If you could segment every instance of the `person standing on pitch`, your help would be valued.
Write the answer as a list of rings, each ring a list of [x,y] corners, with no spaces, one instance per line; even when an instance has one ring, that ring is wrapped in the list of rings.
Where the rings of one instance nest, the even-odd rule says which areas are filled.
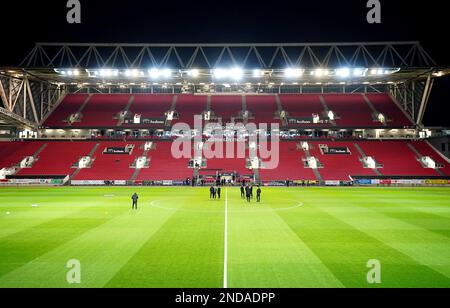
[[[247,186],[246,189],[246,196],[247,202],[249,202],[250,204],[251,200],[251,191],[249,186]]]
[[[210,188],[210,199],[214,199],[214,188],[212,185]]]
[[[252,200],[254,198],[253,191],[254,189],[253,185],[250,185],[250,195]]]
[[[262,191],[260,187],[261,186],[258,186],[257,193],[257,202],[260,203],[261,201],[261,195]]]
[[[132,197],[133,204],[132,207],[133,211],[134,209],[137,210],[138,208],[138,201],[139,197],[136,192]]]
[[[240,189],[241,193],[241,199],[245,199],[246,195],[245,197],[245,189],[246,189],[243,183]]]
[[[219,185],[217,188],[217,196],[220,201],[221,198],[221,188]]]

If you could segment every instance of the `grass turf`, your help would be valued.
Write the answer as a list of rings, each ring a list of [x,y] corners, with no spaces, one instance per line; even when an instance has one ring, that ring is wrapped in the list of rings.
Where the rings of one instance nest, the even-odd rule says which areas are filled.
[[[224,248],[225,200],[209,201],[209,188],[4,188],[0,189],[0,287],[183,287],[223,288],[224,266]],[[382,283],[374,287],[450,287],[450,190],[437,188],[307,188],[263,188],[263,203],[249,205],[240,198],[239,188],[228,188],[228,287],[373,287],[366,280],[368,259],[378,259],[382,266]],[[82,284],[70,286],[66,281],[66,263],[71,259],[81,260]],[[140,196],[140,210],[131,211],[131,195],[136,191]]]

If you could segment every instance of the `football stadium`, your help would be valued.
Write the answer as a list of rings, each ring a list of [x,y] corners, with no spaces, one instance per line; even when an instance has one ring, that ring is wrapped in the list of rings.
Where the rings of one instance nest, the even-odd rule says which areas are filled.
[[[448,148],[450,131],[443,127],[423,124],[434,83],[450,74],[450,68],[437,63],[419,41],[355,42],[310,43],[136,43],[36,43],[31,50],[23,50],[23,62],[0,69],[0,288],[417,288],[450,288],[450,162]]]

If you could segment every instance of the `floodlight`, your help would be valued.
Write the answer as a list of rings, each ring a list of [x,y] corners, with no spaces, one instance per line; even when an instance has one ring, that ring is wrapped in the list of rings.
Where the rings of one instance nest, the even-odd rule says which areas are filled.
[[[150,78],[155,79],[159,78],[161,74],[160,70],[155,68],[149,70],[149,74]]]
[[[235,80],[239,80],[242,79],[243,75],[243,70],[240,68],[233,68],[230,72],[230,77]]]
[[[359,68],[355,68],[353,71],[353,75],[356,77],[361,77],[365,75],[366,70]]]
[[[195,78],[199,77],[200,73],[198,69],[193,69],[189,71],[188,70],[188,75],[191,77]]]
[[[321,68],[317,69],[312,73],[312,74],[316,76],[317,78],[324,77],[329,75],[329,71]]]
[[[253,69],[253,77],[256,78],[263,77],[264,75],[264,71],[263,71],[259,69],[255,69],[254,71]]]
[[[164,69],[162,72],[162,76],[167,79],[171,77],[172,75],[171,70],[169,69]]]
[[[286,78],[299,78],[304,75],[304,70],[296,68],[287,68],[284,73]]]
[[[337,70],[336,71],[336,75],[340,77],[346,78],[350,76],[350,69],[348,68],[341,68]]]

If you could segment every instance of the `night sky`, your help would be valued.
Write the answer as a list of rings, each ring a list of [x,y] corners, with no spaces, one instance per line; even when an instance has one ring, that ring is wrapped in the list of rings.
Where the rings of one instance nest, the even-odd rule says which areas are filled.
[[[298,1],[250,1],[246,0],[210,1],[197,0],[187,1],[174,0],[170,1],[133,0],[121,1],[93,0],[82,0],[82,25],[69,25],[66,21],[66,0],[15,1],[2,1],[0,18],[1,30],[0,65],[18,65],[31,49],[35,42],[96,42],[119,43],[211,43],[246,42],[271,43],[288,42],[395,41],[418,40],[440,66],[450,66],[450,54],[445,46],[449,28],[447,21],[448,16],[445,1],[439,0],[416,1],[394,0],[381,0],[382,8],[382,24],[371,25],[366,22],[367,0]],[[446,111],[450,110],[448,106],[450,99],[450,78],[437,81],[425,120],[426,125],[450,126],[450,121]]]

